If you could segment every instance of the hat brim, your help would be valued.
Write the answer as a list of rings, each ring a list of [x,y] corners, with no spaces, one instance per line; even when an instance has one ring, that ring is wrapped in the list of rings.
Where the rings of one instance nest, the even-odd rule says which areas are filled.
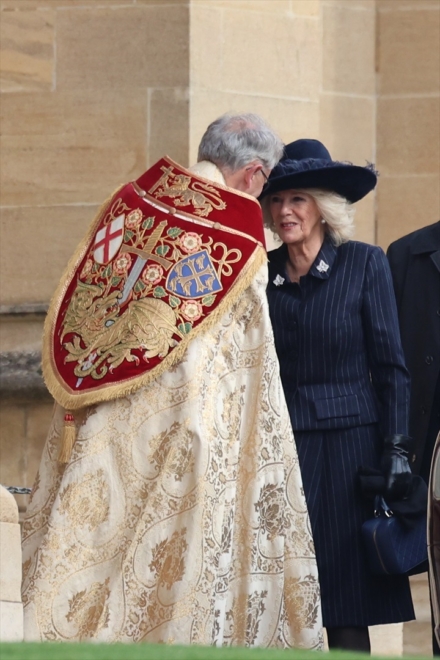
[[[311,169],[282,175],[269,179],[269,183],[261,195],[260,199],[270,194],[284,190],[314,188],[332,191],[347,199],[351,203],[357,202],[373,190],[377,182],[377,175],[367,167],[348,165],[335,165],[330,167]]]

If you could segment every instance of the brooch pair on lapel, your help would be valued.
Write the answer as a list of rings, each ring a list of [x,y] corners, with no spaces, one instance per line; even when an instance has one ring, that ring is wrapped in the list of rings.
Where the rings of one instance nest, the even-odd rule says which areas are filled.
[[[317,271],[321,273],[326,273],[329,268],[329,264],[328,264],[321,259],[319,263],[316,267]],[[285,282],[285,278],[284,278],[278,274],[277,274],[273,281],[274,286],[280,286]]]

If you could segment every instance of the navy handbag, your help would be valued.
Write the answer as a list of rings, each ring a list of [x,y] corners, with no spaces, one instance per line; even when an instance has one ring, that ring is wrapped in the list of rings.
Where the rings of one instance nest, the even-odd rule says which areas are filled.
[[[380,575],[393,575],[400,574],[413,575],[427,571],[428,566],[427,547],[427,515],[419,516],[413,527],[409,529],[395,516],[381,496],[375,496],[374,518],[367,520],[362,526],[361,531],[370,569],[373,574]]]

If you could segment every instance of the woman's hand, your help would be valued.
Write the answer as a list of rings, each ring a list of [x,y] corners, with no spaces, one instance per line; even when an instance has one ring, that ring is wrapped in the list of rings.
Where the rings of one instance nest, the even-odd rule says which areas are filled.
[[[384,440],[384,448],[381,463],[381,470],[383,471],[386,481],[386,490],[385,494],[390,500],[395,499],[403,499],[406,495],[411,482],[412,472],[408,460],[408,456],[411,440],[408,436],[401,435],[397,435],[387,436]]]

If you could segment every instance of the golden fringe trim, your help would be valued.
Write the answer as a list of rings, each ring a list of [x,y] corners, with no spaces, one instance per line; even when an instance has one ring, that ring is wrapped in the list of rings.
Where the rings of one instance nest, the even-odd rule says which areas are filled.
[[[85,253],[94,234],[96,225],[98,225],[107,209],[116,196],[127,184],[123,184],[116,189],[102,204],[94,218],[91,222],[84,238],[82,239],[68,263],[62,275],[59,283],[51,299],[44,325],[43,333],[42,354],[42,368],[44,381],[55,401],[60,402],[59,398],[54,394],[53,387],[58,388],[61,384],[54,375],[54,368],[55,362],[53,356],[53,334],[55,330],[55,325],[59,309],[71,280]],[[64,407],[68,408],[71,406],[60,403]]]
[[[49,309],[48,315],[45,326],[45,338],[43,348],[43,374],[46,385],[53,397],[64,409],[77,410],[84,407],[128,396],[149,384],[160,376],[182,358],[190,341],[210,330],[232,306],[252,283],[253,279],[260,268],[267,263],[267,254],[264,246],[257,246],[229,292],[212,313],[183,339],[161,363],[143,375],[135,377],[129,381],[124,381],[87,392],[72,394],[66,391],[56,372],[53,367],[54,361],[52,355],[53,346],[52,335],[59,305],[63,297],[65,285],[59,288],[54,297],[54,303]],[[75,256],[71,261],[63,277],[67,277],[79,259]]]
[[[64,423],[58,459],[59,463],[69,463],[71,455],[76,439],[76,426],[74,417],[71,411],[65,410]]]

